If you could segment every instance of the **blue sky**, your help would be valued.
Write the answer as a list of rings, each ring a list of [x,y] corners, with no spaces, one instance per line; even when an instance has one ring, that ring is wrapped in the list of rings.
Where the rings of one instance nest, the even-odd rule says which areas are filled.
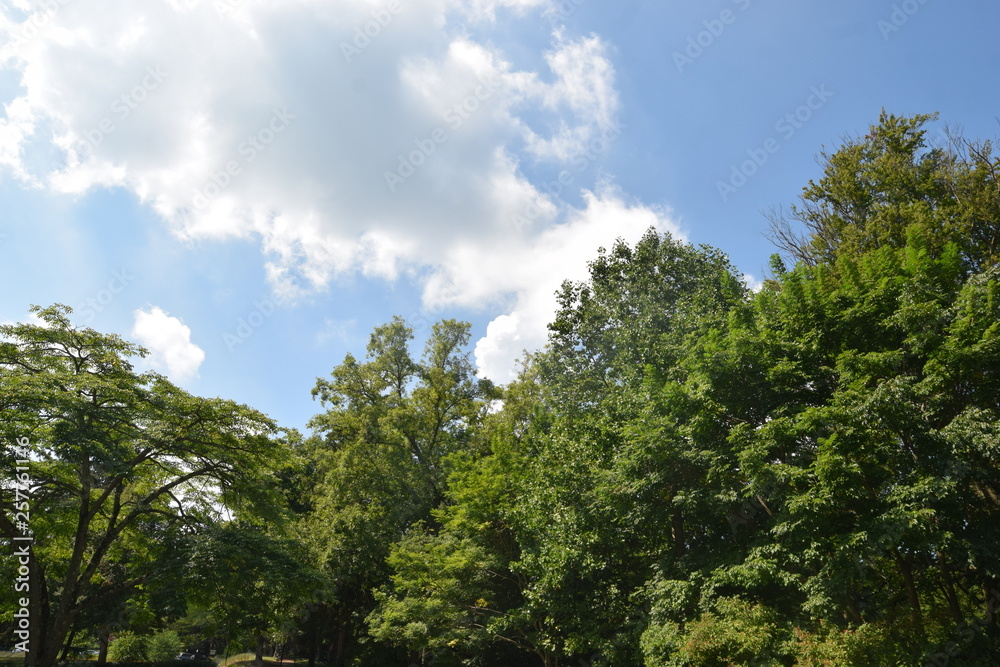
[[[751,283],[760,279],[772,251],[762,211],[794,203],[803,186],[820,175],[817,154],[867,130],[882,108],[897,114],[940,112],[935,133],[950,124],[972,138],[997,138],[1000,95],[996,74],[1000,6],[990,2],[846,0],[836,3],[767,3],[760,0],[661,2],[576,0],[108,0],[10,0],[0,3],[0,202],[0,321],[24,321],[30,304],[74,306],[78,323],[144,343],[153,353],[147,363],[193,393],[237,399],[269,414],[285,426],[300,428],[319,408],[308,395],[316,377],[327,374],[349,351],[361,356],[371,329],[399,313],[414,325],[419,347],[431,321],[452,316],[472,322],[472,347],[482,374],[507,381],[521,350],[542,346],[560,280],[585,278],[587,261],[619,237],[634,241],[649,226],[725,250]]]

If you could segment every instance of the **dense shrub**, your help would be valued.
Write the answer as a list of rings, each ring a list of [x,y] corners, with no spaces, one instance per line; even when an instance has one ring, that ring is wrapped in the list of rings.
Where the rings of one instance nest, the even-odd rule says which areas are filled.
[[[105,667],[215,667],[216,663],[212,660],[182,660],[172,659],[170,660],[133,662],[129,661],[118,663],[108,661]]]
[[[172,631],[165,631],[156,634],[149,638],[148,643],[147,656],[150,661],[160,662],[174,660],[181,651],[181,642],[177,633]]]
[[[108,651],[108,660],[112,662],[121,662],[128,663],[143,662],[148,660],[147,647],[147,638],[136,634],[130,631],[123,631],[116,636],[110,645]]]

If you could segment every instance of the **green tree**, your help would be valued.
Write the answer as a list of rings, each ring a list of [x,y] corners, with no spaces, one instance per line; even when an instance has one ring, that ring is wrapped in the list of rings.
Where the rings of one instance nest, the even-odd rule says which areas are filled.
[[[277,430],[273,422],[258,412],[230,401],[193,397],[155,373],[134,373],[130,360],[146,351],[115,336],[72,326],[68,307],[33,308],[41,324],[0,325],[0,432],[7,455],[16,438],[29,438],[32,454],[33,499],[31,565],[32,643],[28,663],[51,666],[75,623],[83,622],[104,605],[113,605],[170,572],[171,568],[157,569],[174,558],[174,546],[184,528],[203,524],[215,518],[222,506],[240,512],[266,507],[259,490],[269,468],[284,457],[284,448],[270,437]],[[8,540],[16,533],[9,502],[4,503],[0,529]]]
[[[639,661],[639,639],[646,615],[638,597],[656,568],[691,567],[691,560],[712,550],[711,534],[719,529],[704,517],[703,501],[712,495],[706,455],[691,445],[691,436],[711,436],[709,419],[686,424],[698,398],[682,385],[689,372],[682,362],[688,347],[708,334],[744,296],[745,288],[725,255],[713,249],[688,245],[651,230],[633,248],[621,241],[591,263],[588,282],[564,285],[548,348],[538,359],[548,429],[539,435],[515,514],[516,532],[522,540],[522,554],[514,569],[529,581],[525,614],[545,627],[543,644],[552,655],[552,665],[560,658],[598,654],[614,664]]]
[[[379,608],[368,618],[374,635],[440,661],[474,660],[502,640],[552,666],[568,659],[646,664],[913,664],[956,647],[955,635],[973,635],[960,657],[970,664],[995,662],[997,578],[997,500],[998,384],[997,161],[988,144],[963,144],[966,151],[927,148],[922,127],[931,117],[900,118],[884,114],[870,134],[825,157],[824,176],[808,186],[794,216],[806,224],[804,237],[780,226],[778,240],[797,263],[792,269],[775,257],[772,277],[757,294],[749,294],[722,253],[649,233],[634,248],[620,242],[592,263],[589,281],[564,285],[548,348],[537,356],[464,452],[446,459],[450,472],[434,520],[391,547],[392,582],[381,589]]]
[[[737,473],[731,477],[746,518],[735,526],[741,550],[711,573],[708,583],[779,605],[780,613],[807,633],[816,633],[820,619],[834,619],[842,628],[881,638],[883,650],[867,654],[869,664],[913,663],[967,624],[993,618],[988,602],[997,586],[997,563],[982,540],[996,540],[995,480],[997,459],[984,444],[994,437],[998,400],[994,363],[996,273],[993,241],[997,220],[984,219],[997,193],[996,158],[980,152],[971,163],[957,153],[924,149],[922,126],[929,116],[901,119],[885,114],[870,134],[828,157],[824,178],[806,189],[801,215],[808,234],[785,246],[801,264],[769,282],[716,346],[705,378],[706,396],[720,407]],[[731,389],[735,380],[756,396],[752,402]],[[995,659],[989,648],[979,647],[978,660]],[[988,226],[972,233],[970,219]]]
[[[306,447],[312,457],[316,481],[310,502],[312,512],[299,529],[312,546],[316,561],[335,584],[331,594],[342,646],[347,633],[362,635],[364,618],[374,606],[373,591],[390,580],[386,560],[393,546],[415,522],[431,519],[430,511],[444,499],[448,455],[466,448],[494,390],[489,382],[477,378],[467,349],[470,325],[450,320],[435,324],[419,362],[411,356],[409,346],[414,334],[398,316],[390,323],[376,328],[369,341],[367,361],[360,362],[350,354],[333,371],[331,380],[319,379],[313,393],[329,409],[309,422],[316,434]]]
[[[996,262],[1000,248],[1000,158],[993,152],[992,143],[966,140],[952,135],[949,146],[928,146],[924,126],[938,114],[920,114],[910,117],[897,116],[884,111],[866,136],[849,140],[832,154],[821,153],[825,174],[818,180],[809,182],[796,206],[786,215],[779,211],[771,215],[771,235],[776,244],[796,260],[811,264],[834,262],[840,254],[857,255],[878,247],[900,248],[905,245],[909,228],[918,227],[934,253],[940,251],[947,242],[956,244],[967,270],[976,271]]]
[[[434,511],[433,527],[423,526],[411,531],[392,548],[388,562],[392,569],[391,582],[377,591],[378,606],[368,619],[371,633],[377,640],[404,647],[430,662],[475,662],[510,665],[533,664],[536,659],[548,659],[536,626],[524,613],[524,596],[529,582],[512,568],[520,558],[521,546],[513,525],[513,510],[519,501],[530,453],[531,431],[536,428],[537,384],[527,376],[503,389],[503,409],[486,416],[469,448],[450,455],[445,503]]]
[[[564,285],[549,349],[530,361],[520,379],[505,390],[502,411],[485,419],[476,447],[452,457],[445,504],[436,514],[441,531],[419,533],[397,545],[390,560],[395,569],[392,589],[370,620],[376,636],[441,656],[446,649],[471,658],[502,644],[517,650],[505,659],[511,663],[533,652],[547,666],[569,658],[627,664],[639,661],[638,639],[644,622],[637,596],[661,554],[683,557],[696,535],[697,521],[680,502],[687,483],[696,488],[704,478],[704,464],[687,460],[680,434],[664,439],[663,427],[648,424],[649,386],[658,369],[672,373],[686,338],[694,337],[706,327],[699,318],[721,317],[745,291],[722,253],[681,243],[651,231],[633,249],[621,241],[592,263],[589,282]],[[656,483],[674,476],[668,490]]]
[[[308,565],[304,549],[297,541],[270,535],[264,527],[251,524],[228,523],[207,531],[196,540],[191,559],[190,585],[193,599],[208,608],[229,640],[252,641],[255,646],[257,664],[262,664],[264,639],[288,631],[305,613],[306,605],[318,597],[323,585],[320,575]]]

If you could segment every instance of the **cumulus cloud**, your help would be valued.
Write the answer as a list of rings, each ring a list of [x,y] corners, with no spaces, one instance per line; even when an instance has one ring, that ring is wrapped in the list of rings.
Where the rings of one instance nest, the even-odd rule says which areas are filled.
[[[537,17],[551,6],[546,0],[410,0],[399,4],[369,0],[253,0],[153,0],[46,3],[18,0],[25,17],[6,10],[0,28],[12,38],[0,51],[0,63],[21,73],[21,90],[0,121],[0,165],[28,186],[75,194],[102,187],[129,188],[185,239],[256,239],[264,252],[267,276],[280,295],[326,288],[337,276],[354,273],[390,280],[421,275],[427,306],[461,303],[515,308],[491,324],[480,362],[498,370],[503,356],[523,341],[528,348],[540,341],[537,323],[551,315],[553,280],[577,276],[598,245],[642,225],[670,226],[664,213],[623,202],[619,193],[588,194],[580,212],[524,176],[522,161],[553,170],[584,167],[608,150],[621,129],[617,122],[619,103],[608,46],[596,35],[571,37],[556,28],[537,72],[516,64],[485,35],[500,13],[537,29]]]
[[[750,291],[755,292],[759,291],[763,286],[763,281],[757,278],[753,274],[745,273],[741,275],[741,279],[744,284]]]
[[[10,326],[12,325],[25,324],[39,326],[45,328],[49,327],[48,323],[40,317],[35,312],[29,312],[21,321],[7,320],[0,320],[0,325]]]
[[[191,341],[191,330],[178,318],[170,316],[157,306],[144,310],[136,310],[134,314],[135,320],[131,336],[150,351],[150,362],[153,368],[164,373],[173,380],[180,382],[197,377],[199,369],[205,358],[205,352]]]
[[[480,282],[467,280],[477,265],[486,266],[503,256],[476,255],[472,252],[452,263],[464,277],[462,288],[455,291],[455,301],[469,303],[488,297],[493,290],[501,289],[516,296],[509,313],[499,316],[488,325],[487,335],[476,344],[475,354],[480,373],[496,382],[506,383],[514,377],[514,361],[522,356],[522,351],[540,349],[546,342],[547,330],[557,306],[556,293],[564,280],[581,281],[588,277],[588,262],[595,258],[597,247],[610,248],[618,238],[635,243],[649,227],[683,239],[683,234],[667,211],[625,201],[620,192],[606,185],[600,193],[585,192],[585,208],[572,212],[564,223],[549,228],[530,244],[526,244],[518,250],[518,270],[504,272],[501,266],[491,267],[484,273],[502,281],[491,288]]]

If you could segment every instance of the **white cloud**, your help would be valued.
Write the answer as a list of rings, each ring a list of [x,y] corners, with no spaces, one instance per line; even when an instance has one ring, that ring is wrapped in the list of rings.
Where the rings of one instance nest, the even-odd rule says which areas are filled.
[[[139,309],[134,312],[135,322],[130,335],[150,351],[150,362],[153,368],[166,374],[173,380],[180,382],[197,377],[199,368],[205,358],[205,352],[190,341],[191,331],[179,318],[170,316],[157,306],[145,310]]]
[[[35,312],[29,312],[26,316],[19,321],[11,320],[0,320],[0,325],[10,326],[12,325],[25,324],[39,326],[45,328],[49,327],[48,323],[40,317]]]
[[[585,150],[601,129],[615,127],[619,101],[614,85],[614,69],[604,56],[605,44],[595,36],[575,41],[566,41],[557,33],[558,47],[546,54],[547,65],[558,78],[552,85],[541,85],[536,91],[545,108],[554,111],[565,110],[578,121],[574,126],[561,121],[557,132],[548,138],[540,136],[530,129],[525,129],[529,151],[540,157],[568,161]]]
[[[268,0],[212,2],[205,0],[89,0],[36,11],[45,24],[31,39],[13,40],[0,51],[0,62],[21,74],[22,90],[0,119],[0,164],[25,183],[72,194],[113,185],[131,190],[185,239],[256,239],[264,250],[267,275],[281,296],[325,288],[339,275],[355,273],[392,280],[405,276],[424,276],[426,305],[454,303],[513,307],[481,344],[481,361],[494,375],[515,346],[535,347],[541,341],[538,324],[551,318],[552,293],[560,279],[576,277],[597,246],[650,225],[670,226],[665,214],[637,205],[626,205],[617,193],[588,194],[583,210],[575,211],[526,178],[519,165],[530,160],[553,169],[594,162],[620,132],[614,70],[604,42],[596,36],[570,38],[560,29],[553,34],[541,71],[519,68],[489,38],[476,39],[500,13],[534,31],[547,0],[406,0],[397,13],[384,13],[389,1]],[[8,9],[0,29],[19,36],[24,30]]]
[[[477,18],[481,20],[494,20],[496,16],[496,12],[498,8],[511,8],[518,13],[523,13],[527,10],[538,7],[548,7],[551,0],[472,0],[466,6],[466,10],[473,18]]]
[[[634,244],[649,227],[683,238],[682,232],[667,211],[625,202],[619,192],[606,185],[600,192],[585,194],[585,208],[571,213],[565,222],[548,229],[536,239],[517,250],[518,270],[503,272],[499,266],[483,272],[495,281],[503,275],[506,279],[491,286],[468,279],[477,265],[489,266],[490,262],[503,262],[504,252],[494,257],[467,255],[459,272],[463,277],[462,288],[454,296],[455,302],[472,303],[500,290],[513,294],[514,304],[509,313],[496,318],[489,324],[486,336],[477,343],[475,353],[480,373],[496,382],[506,383],[514,378],[515,362],[523,351],[540,349],[546,342],[547,326],[552,320],[557,306],[556,293],[564,280],[581,281],[588,278],[588,262],[595,258],[599,247],[610,248],[618,238]]]
[[[743,273],[741,279],[744,284],[750,291],[755,292],[759,291],[763,286],[763,281],[757,278],[753,274]]]
[[[335,340],[346,345],[349,343],[351,333],[357,325],[356,320],[342,320],[330,318],[324,318],[323,327],[316,336],[316,342],[321,345],[327,343],[328,341]]]

